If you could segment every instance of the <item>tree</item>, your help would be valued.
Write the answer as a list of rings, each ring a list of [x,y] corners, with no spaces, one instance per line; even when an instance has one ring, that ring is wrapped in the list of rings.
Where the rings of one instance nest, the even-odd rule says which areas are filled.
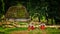
[[[0,10],[0,22],[2,18],[5,13],[5,5],[4,0],[0,0],[0,5],[1,3]]]

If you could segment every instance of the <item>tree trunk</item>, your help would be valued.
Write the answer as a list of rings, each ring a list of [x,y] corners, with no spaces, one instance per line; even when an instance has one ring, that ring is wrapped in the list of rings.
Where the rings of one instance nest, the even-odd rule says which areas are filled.
[[[48,18],[45,19],[47,20],[46,24],[48,24]]]
[[[46,9],[45,16],[47,21],[46,24],[48,25],[49,20],[48,19],[48,13]]]
[[[38,19],[40,23],[40,15],[38,18]]]

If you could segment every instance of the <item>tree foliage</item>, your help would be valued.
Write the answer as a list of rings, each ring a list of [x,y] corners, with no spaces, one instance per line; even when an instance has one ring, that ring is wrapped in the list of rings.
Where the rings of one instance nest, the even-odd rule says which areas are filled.
[[[26,7],[27,11],[28,11],[31,18],[33,18],[37,16],[39,21],[42,20],[47,20],[48,24],[49,23],[49,19],[51,19],[51,23],[53,24],[54,19],[57,25],[57,21],[58,23],[60,19],[60,5],[59,4],[60,0],[0,0],[0,5],[1,3],[0,10],[0,16],[2,16],[5,12],[6,11],[7,11],[10,6],[14,6],[19,4],[20,3]],[[5,7],[5,8],[4,9],[4,7]],[[37,13],[37,14],[36,15],[36,13]],[[43,19],[43,17],[44,17],[44,18]]]

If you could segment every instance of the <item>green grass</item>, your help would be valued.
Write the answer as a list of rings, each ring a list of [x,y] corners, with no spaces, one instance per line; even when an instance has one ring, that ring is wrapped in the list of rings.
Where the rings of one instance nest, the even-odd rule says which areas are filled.
[[[60,34],[60,29],[56,29],[48,28],[43,31],[39,29],[36,29],[30,32],[29,34],[33,34],[33,32],[36,34],[43,34],[41,33],[46,32],[46,34]]]
[[[13,30],[11,31],[18,30],[26,30],[28,28],[24,28],[20,27],[22,28],[6,28],[6,31]]]
[[[16,31],[20,31],[27,30],[27,28],[4,28],[0,27],[0,33],[3,34],[8,34],[9,32]]]
[[[4,28],[0,27],[0,34],[8,34],[13,31],[27,31],[27,28],[23,27],[24,28],[20,27],[22,28]],[[47,28],[43,31],[46,32],[48,34],[60,34],[60,29],[57,29],[53,28],[55,29],[51,28]],[[33,33],[37,34],[41,34],[42,32],[42,30],[38,28],[34,29],[36,30],[30,31],[29,30],[29,34],[33,34]]]

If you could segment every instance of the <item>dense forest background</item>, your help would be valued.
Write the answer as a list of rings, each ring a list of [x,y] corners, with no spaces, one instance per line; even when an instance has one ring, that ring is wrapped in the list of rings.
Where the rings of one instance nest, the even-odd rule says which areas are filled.
[[[60,0],[0,0],[0,20],[1,20],[3,15],[5,15],[9,7],[18,5],[22,5],[25,6],[31,18],[31,20],[36,17],[38,17],[39,23],[41,20],[45,20],[43,21],[47,20],[47,24],[60,24],[60,3],[59,5],[60,1]],[[34,17],[34,15],[35,15],[35,16]]]

